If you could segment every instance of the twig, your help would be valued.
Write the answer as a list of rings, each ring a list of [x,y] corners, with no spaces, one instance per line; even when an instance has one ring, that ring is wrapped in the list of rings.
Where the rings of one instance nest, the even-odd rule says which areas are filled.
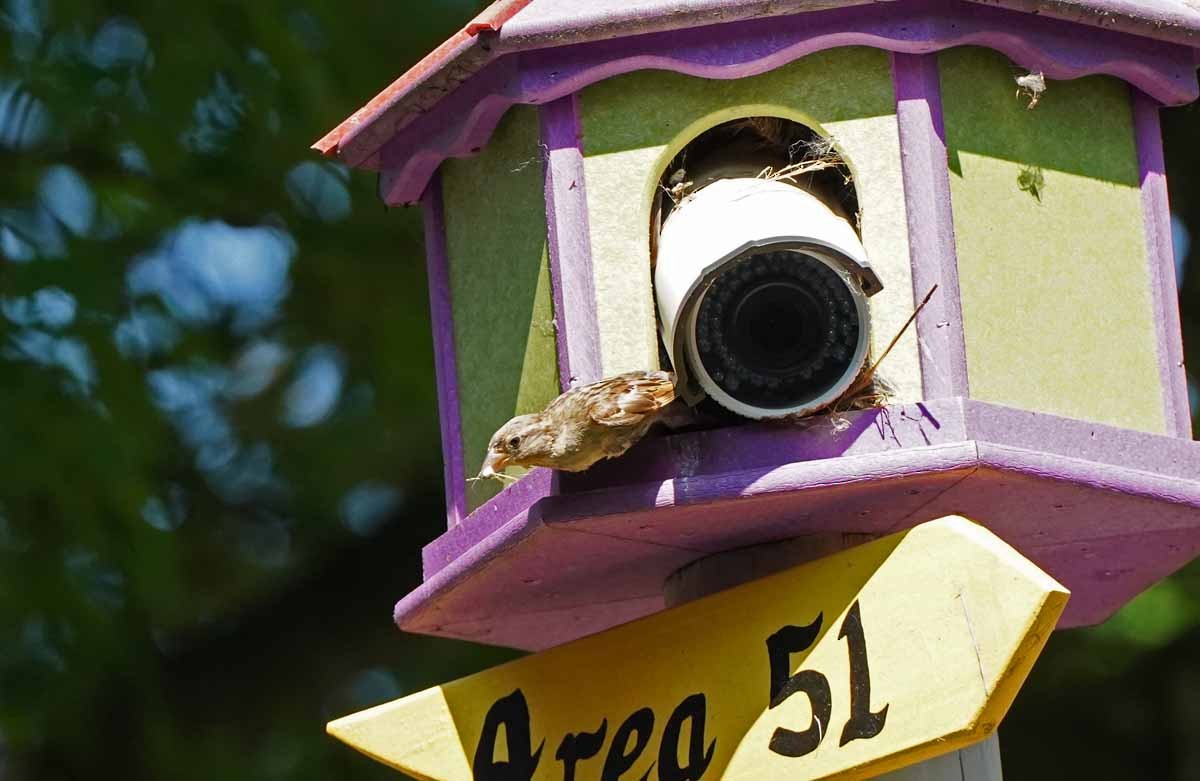
[[[934,293],[938,289],[938,285],[934,284],[900,329],[895,335],[881,354],[867,370],[860,375],[843,396],[843,398],[851,396],[865,389],[871,382],[879,366],[898,342],[903,335],[912,324],[922,309],[927,305]]]
[[[520,478],[500,472],[495,472],[488,477],[478,476],[466,479],[466,483],[480,482],[485,480],[494,479],[504,483],[513,483],[518,482]]]
[[[776,171],[770,166],[763,169],[756,178],[772,181],[785,180],[791,181],[798,177],[803,175],[841,166],[842,162],[840,158],[835,157],[828,159],[806,160],[791,164]]]

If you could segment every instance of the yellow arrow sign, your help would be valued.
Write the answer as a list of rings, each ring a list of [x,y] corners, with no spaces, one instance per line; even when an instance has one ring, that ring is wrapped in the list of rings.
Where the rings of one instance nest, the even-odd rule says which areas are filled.
[[[331,722],[327,731],[355,748],[414,777],[442,781],[529,781],[533,779],[661,781],[866,778],[969,745],[992,731],[1007,710],[1064,608],[1069,592],[990,532],[961,517],[947,517],[593,636]]]

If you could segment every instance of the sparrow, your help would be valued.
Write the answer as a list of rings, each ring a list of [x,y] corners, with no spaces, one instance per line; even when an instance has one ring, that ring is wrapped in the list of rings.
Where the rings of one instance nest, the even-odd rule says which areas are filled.
[[[514,417],[500,428],[491,438],[479,478],[503,478],[502,471],[509,466],[533,467],[538,466],[573,472],[584,471],[600,460],[621,455],[644,436],[664,408],[675,399],[675,375],[665,371],[632,371],[567,390],[540,412]]]

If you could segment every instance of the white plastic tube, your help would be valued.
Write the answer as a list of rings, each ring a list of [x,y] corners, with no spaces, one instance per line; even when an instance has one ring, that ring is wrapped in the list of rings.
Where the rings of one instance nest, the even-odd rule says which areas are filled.
[[[663,339],[675,368],[684,398],[693,403],[702,397],[696,393],[693,378],[703,392],[738,415],[759,419],[804,414],[828,405],[846,391],[865,362],[869,343],[869,311],[866,299],[883,287],[871,268],[863,246],[851,225],[812,194],[787,182],[753,178],[722,179],[687,197],[670,213],[660,233],[655,274],[655,288]],[[845,282],[854,301],[859,323],[858,343],[845,376],[816,397],[786,408],[764,408],[747,404],[724,391],[707,373],[697,353],[696,314],[706,289],[724,266],[755,250],[794,250],[829,265]]]

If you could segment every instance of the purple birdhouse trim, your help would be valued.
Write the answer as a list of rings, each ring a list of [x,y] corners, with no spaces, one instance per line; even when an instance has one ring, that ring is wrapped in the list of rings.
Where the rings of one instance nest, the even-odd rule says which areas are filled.
[[[914,298],[938,285],[939,292],[919,314],[916,322],[924,399],[969,395],[969,391],[948,168],[937,60],[936,56],[898,53],[892,55],[892,64],[908,230]]]
[[[1151,278],[1151,289],[1156,321],[1160,378],[1163,390],[1165,419],[1168,431],[1179,437],[1190,439],[1192,434],[1191,417],[1183,355],[1169,206],[1159,116],[1160,106],[1154,99],[1137,89],[1132,89],[1133,113],[1138,155],[1139,173]]]
[[[444,474],[448,527],[455,527],[466,515],[466,490],[460,410],[457,386],[456,356],[445,229],[444,210],[440,177],[435,175],[422,197],[430,305],[444,468]]]
[[[557,331],[558,360],[561,390],[565,390],[576,384],[585,384],[603,378],[594,285],[580,123],[578,109],[579,95],[573,94],[540,107],[541,139],[545,156],[545,192],[548,234],[548,249]]]

